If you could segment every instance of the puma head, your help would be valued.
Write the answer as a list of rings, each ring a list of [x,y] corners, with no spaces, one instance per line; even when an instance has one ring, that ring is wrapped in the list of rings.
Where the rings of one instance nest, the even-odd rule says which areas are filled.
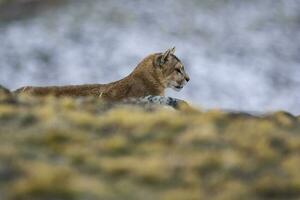
[[[188,75],[185,70],[184,66],[180,60],[174,55],[175,53],[175,47],[172,48],[167,50],[163,53],[159,53],[157,57],[156,58],[156,64],[161,71],[165,88],[171,88],[175,90],[176,91],[180,91],[186,84],[190,79]]]

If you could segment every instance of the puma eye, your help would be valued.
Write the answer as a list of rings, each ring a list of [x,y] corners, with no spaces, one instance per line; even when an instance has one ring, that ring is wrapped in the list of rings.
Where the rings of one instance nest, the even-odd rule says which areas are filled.
[[[176,72],[180,73],[182,72],[178,69],[174,69],[176,70]]]

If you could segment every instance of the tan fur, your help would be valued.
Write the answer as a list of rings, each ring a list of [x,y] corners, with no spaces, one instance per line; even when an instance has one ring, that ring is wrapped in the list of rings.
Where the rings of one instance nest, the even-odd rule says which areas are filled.
[[[16,94],[24,93],[29,94],[42,96],[46,95],[79,97],[82,96],[92,96],[99,97],[105,100],[113,101],[117,101],[128,98],[143,97],[149,95],[155,95],[164,96],[164,92],[166,88],[181,89],[189,79],[188,75],[184,72],[183,66],[179,59],[174,56],[175,48],[168,50],[164,53],[151,54],[141,61],[131,74],[124,78],[118,81],[106,84],[92,84],[80,85],[60,86],[38,87],[31,87],[29,86],[20,88],[15,91]]]

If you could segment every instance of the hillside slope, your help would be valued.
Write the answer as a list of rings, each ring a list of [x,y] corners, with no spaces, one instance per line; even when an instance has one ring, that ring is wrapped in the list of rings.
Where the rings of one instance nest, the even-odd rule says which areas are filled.
[[[203,112],[191,109],[184,109],[180,111],[162,108],[147,109],[131,106],[112,106],[95,99],[82,99],[78,100],[66,98],[58,99],[51,97],[41,99],[30,97],[14,97],[0,88],[0,198],[10,200],[95,199],[113,200],[118,199],[161,199],[165,200],[204,199],[300,199],[300,119],[282,111],[261,117],[255,117],[244,114],[233,114],[216,111]]]

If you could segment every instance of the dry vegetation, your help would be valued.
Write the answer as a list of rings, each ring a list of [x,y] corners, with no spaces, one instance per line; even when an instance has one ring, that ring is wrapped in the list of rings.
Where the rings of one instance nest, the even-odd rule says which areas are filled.
[[[17,98],[2,89],[0,93],[0,198],[11,200],[44,200],[79,199],[92,200],[103,199],[107,200],[158,199],[166,200],[219,199],[300,199],[300,119],[283,112],[278,112],[262,117],[254,117],[244,114],[233,114],[216,111],[202,112],[186,108],[180,111],[162,108],[147,110],[140,107],[107,105],[97,99],[56,99],[52,97],[41,99],[25,96]]]

